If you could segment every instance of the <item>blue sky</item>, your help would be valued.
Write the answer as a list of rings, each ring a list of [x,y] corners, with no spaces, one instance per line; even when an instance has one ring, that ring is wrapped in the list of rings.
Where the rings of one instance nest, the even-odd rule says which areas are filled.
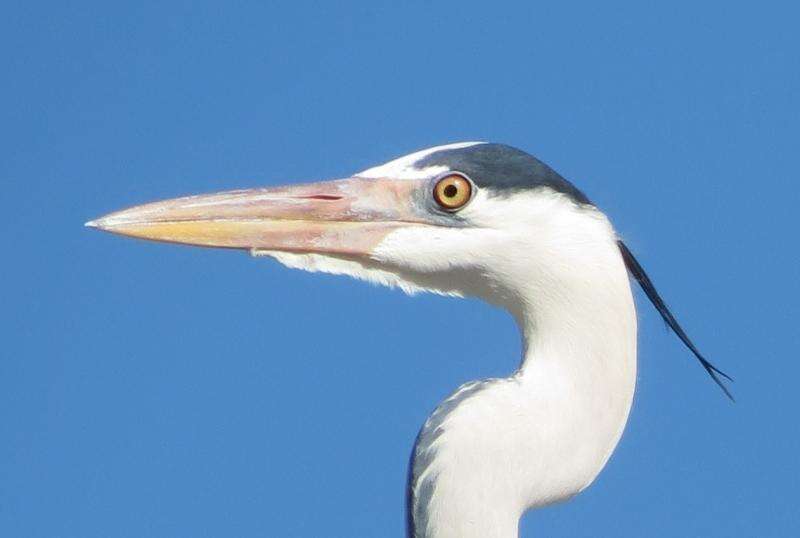
[[[787,4],[609,3],[479,3],[461,2],[388,3],[138,3],[124,7],[100,3],[12,3],[0,23],[0,143],[5,240],[0,309],[0,535],[33,537],[402,536],[405,468],[416,431],[436,404],[463,381],[510,373],[521,351],[510,316],[476,301],[407,296],[343,278],[299,273],[244,254],[134,242],[83,229],[82,222],[120,207],[183,194],[342,176],[421,147],[476,138],[509,143],[539,156],[583,189],[609,215],[698,345],[733,378],[738,404],[729,404],[640,294],[640,371],[633,413],[620,446],[595,485],[569,503],[527,514],[521,536],[787,536],[800,532],[796,495],[800,469],[797,222],[800,65],[797,8]],[[463,339],[443,345],[438,333],[444,324],[462,327]]]

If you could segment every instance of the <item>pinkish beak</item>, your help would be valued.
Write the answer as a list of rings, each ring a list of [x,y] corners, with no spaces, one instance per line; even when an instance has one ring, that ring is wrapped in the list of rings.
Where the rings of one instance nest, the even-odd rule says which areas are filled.
[[[107,215],[85,225],[117,234],[151,240],[209,247],[350,255],[366,255],[391,232],[400,227],[426,225],[424,215],[414,206],[414,190],[421,188],[420,181],[354,178],[283,187],[243,190],[179,198],[142,205]]]

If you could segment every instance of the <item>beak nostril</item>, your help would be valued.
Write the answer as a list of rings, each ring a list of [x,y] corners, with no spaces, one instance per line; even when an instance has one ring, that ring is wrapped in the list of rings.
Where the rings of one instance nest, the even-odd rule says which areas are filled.
[[[325,200],[330,201],[334,201],[343,199],[343,196],[330,195],[326,195],[321,194],[317,195],[296,196],[295,198],[304,199]]]

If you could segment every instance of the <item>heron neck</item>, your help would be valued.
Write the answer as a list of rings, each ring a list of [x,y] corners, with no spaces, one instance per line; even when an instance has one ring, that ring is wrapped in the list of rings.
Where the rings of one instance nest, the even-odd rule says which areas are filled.
[[[526,510],[566,499],[588,486],[604,466],[620,438],[629,413],[634,390],[636,367],[636,320],[628,277],[615,248],[605,267],[612,268],[589,278],[576,275],[558,283],[535,282],[520,294],[518,305],[508,305],[523,332],[524,352],[520,368],[511,377],[467,383],[438,407],[421,430],[414,453],[409,488],[411,534],[412,538],[516,538],[519,519]]]

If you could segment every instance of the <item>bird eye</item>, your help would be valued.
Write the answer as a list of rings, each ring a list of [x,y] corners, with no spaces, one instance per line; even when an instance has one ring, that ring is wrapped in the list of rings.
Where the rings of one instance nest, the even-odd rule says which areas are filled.
[[[472,186],[469,180],[459,174],[451,174],[440,179],[436,184],[434,188],[434,198],[441,208],[448,211],[455,211],[462,208],[470,201],[472,193]]]

